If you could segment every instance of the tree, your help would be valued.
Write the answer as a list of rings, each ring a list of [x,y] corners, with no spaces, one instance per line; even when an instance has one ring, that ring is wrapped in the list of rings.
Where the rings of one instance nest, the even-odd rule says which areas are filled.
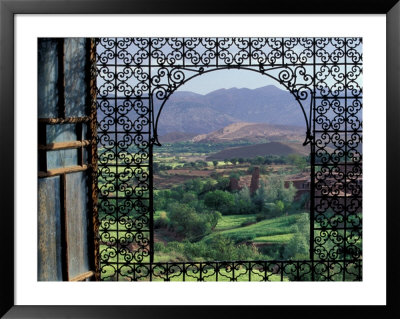
[[[304,171],[308,164],[307,157],[302,156],[297,154],[289,154],[287,157],[288,162],[293,165],[297,167],[299,170]]]
[[[282,201],[286,204],[291,204],[297,191],[291,182],[288,188],[285,187],[283,179],[280,177],[275,175],[271,175],[267,182],[265,189],[266,202],[274,203],[278,200]]]
[[[204,214],[206,215],[209,222],[211,226],[211,229],[214,230],[217,225],[219,220],[222,216],[222,214],[220,212],[216,211],[211,211]]]
[[[279,213],[283,213],[285,206],[284,202],[281,200],[277,200],[279,201],[276,201],[275,205],[277,210]]]
[[[204,200],[205,205],[216,210],[221,212],[223,214],[230,213],[235,204],[234,197],[231,193],[225,191],[217,190],[215,191],[209,192],[205,195]]]
[[[305,259],[309,258],[309,249],[310,227],[309,215],[305,213],[300,216],[296,223],[295,229],[295,233],[286,246],[284,252],[284,257],[287,259]]]
[[[178,234],[190,240],[199,240],[204,236],[210,233],[212,229],[216,226],[221,215],[218,211],[209,211],[201,213],[196,212],[195,208],[188,204],[175,203],[169,204],[167,209],[168,211],[167,215],[169,222],[169,228],[174,231]]]
[[[212,162],[215,168],[217,167],[218,163],[218,161],[217,160],[213,160]]]
[[[217,180],[216,188],[220,190],[228,190],[229,187],[230,179],[225,177],[218,177]]]
[[[248,214],[252,213],[252,204],[250,192],[248,187],[243,187],[240,191],[235,194],[235,206],[239,214]]]
[[[185,192],[183,195],[182,199],[182,203],[188,203],[188,204],[192,202],[197,200],[197,195],[192,191],[188,192]]]
[[[154,221],[154,227],[155,229],[162,228],[166,228],[168,226],[169,222],[167,215],[168,214],[164,211],[161,211],[160,214],[159,218]]]
[[[215,188],[213,180],[209,179],[206,179],[204,183],[202,184],[202,188],[201,192],[202,194],[206,193],[215,189]]]
[[[273,162],[270,156],[266,155],[268,156],[265,156],[264,160],[264,164],[265,164],[269,165],[273,163]]]
[[[204,161],[200,160],[196,162],[196,166],[200,168],[202,168],[207,167],[207,163]]]
[[[273,175],[268,179],[267,184],[260,182],[260,188],[254,193],[252,197],[252,201],[254,208],[257,213],[260,213],[260,217],[268,218],[275,217],[281,215],[291,207],[296,191],[296,190],[291,183],[288,188],[285,187],[284,182],[279,176]]]
[[[266,201],[266,189],[264,183],[261,183],[260,187],[259,187],[253,195],[252,198],[252,202],[257,213],[258,212],[262,212],[264,209]]]
[[[264,162],[264,157],[260,156],[257,156],[255,159],[255,164],[258,165],[262,165]]]
[[[166,208],[167,203],[168,199],[168,195],[167,194],[171,191],[157,191],[155,192],[154,193],[154,206],[155,210],[161,210]]]
[[[195,222],[197,218],[195,210],[187,204],[173,203],[167,207],[168,212],[167,214],[170,222],[169,227],[173,230],[178,234],[183,236],[188,237],[192,236],[192,226]]]
[[[241,173],[240,171],[231,171],[229,175],[229,178],[234,178],[238,180],[240,179]]]

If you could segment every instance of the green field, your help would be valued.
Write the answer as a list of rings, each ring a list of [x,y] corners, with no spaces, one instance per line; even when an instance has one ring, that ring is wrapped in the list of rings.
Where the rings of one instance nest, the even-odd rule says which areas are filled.
[[[251,214],[247,215],[226,215],[221,217],[215,229],[215,231],[221,231],[239,227],[244,223],[249,222],[255,222],[256,215],[254,214]]]
[[[224,235],[232,239],[236,242],[237,241],[249,239],[253,241],[259,242],[261,241],[265,243],[269,242],[266,238],[272,237],[270,242],[273,243],[280,242],[285,243],[292,238],[289,236],[296,231],[293,226],[295,225],[298,218],[299,218],[300,214],[295,215],[280,217],[267,220],[264,220],[254,224],[242,227],[239,225],[232,229],[222,230],[206,236],[203,240],[208,241],[218,234]],[[224,216],[228,222],[222,220],[223,225],[233,225],[237,220],[238,215],[233,215],[229,216]],[[241,223],[245,221],[253,221],[254,216],[239,215]],[[278,241],[276,236],[280,236],[280,241]]]
[[[275,235],[265,236],[261,236],[254,238],[254,242],[257,243],[269,243],[280,244],[284,244],[288,243],[293,237],[294,235],[293,233],[289,233],[287,234]]]

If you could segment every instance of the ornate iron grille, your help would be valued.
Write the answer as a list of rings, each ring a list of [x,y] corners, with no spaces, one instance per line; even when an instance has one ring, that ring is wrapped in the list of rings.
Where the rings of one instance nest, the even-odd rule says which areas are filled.
[[[100,242],[100,267],[102,280],[171,280],[226,281],[247,280],[251,281],[292,280],[362,280],[361,219],[362,177],[362,114],[362,39],[358,38],[102,38],[96,40],[98,136],[98,158]],[[305,145],[309,143],[311,149],[310,260],[154,263],[153,204],[153,147],[158,146],[157,123],[164,105],[174,91],[194,77],[220,69],[239,69],[257,72],[274,79],[292,93],[303,113],[305,121]]]

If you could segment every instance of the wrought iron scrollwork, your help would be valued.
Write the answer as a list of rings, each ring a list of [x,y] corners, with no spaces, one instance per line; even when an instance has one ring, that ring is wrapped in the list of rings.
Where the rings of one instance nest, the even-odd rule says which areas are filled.
[[[358,38],[103,38],[96,39],[97,57],[98,166],[100,234],[100,259],[103,280],[200,280],[262,280],[361,280],[362,252],[360,242],[361,237],[362,171],[362,80],[362,39]],[[175,90],[194,77],[222,69],[238,69],[257,72],[274,79],[292,93],[304,115],[305,125],[305,144],[311,144],[311,156],[310,261],[239,261],[192,263],[152,263],[153,248],[152,147],[158,145],[157,124],[165,103]]]

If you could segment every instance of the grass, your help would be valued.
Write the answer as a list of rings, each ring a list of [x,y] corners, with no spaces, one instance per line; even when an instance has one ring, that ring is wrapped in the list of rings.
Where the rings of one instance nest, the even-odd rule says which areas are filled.
[[[268,236],[264,236],[256,237],[253,241],[256,243],[265,243],[282,244],[286,244],[293,238],[294,234],[292,233],[287,233],[289,234],[276,235]]]
[[[224,235],[236,242],[248,241],[250,240],[255,243],[264,244],[287,244],[294,235],[294,226],[300,214],[275,218],[268,220],[264,220],[257,223],[242,227],[241,224],[244,222],[254,221],[255,215],[251,214],[249,215],[228,215],[222,216],[217,225],[215,232],[203,238],[202,241],[208,241],[218,234]],[[100,231],[102,234],[101,239],[112,242],[114,239],[118,239],[128,245],[133,242],[136,234],[135,228],[131,229],[132,223],[127,228],[125,224],[118,223],[118,233],[117,231],[117,223],[108,225],[107,230],[100,226]],[[184,256],[173,252],[168,252],[168,254],[162,254],[158,253],[155,262],[165,262],[173,260],[179,260],[184,261]],[[115,247],[108,249],[106,245],[101,245],[100,251],[110,256],[106,259],[110,262],[116,262],[117,257],[112,255],[115,251]],[[123,262],[132,257],[128,253],[126,257],[122,255],[118,256],[120,262]],[[160,210],[155,212],[154,219],[157,220],[164,211]],[[148,236],[145,231],[144,236]]]
[[[159,263],[164,263],[173,261],[180,262],[186,261],[187,258],[182,254],[178,252],[172,251],[171,251],[167,253],[158,251],[155,251],[154,258],[154,262]]]
[[[246,240],[253,240],[258,237],[262,237],[280,235],[285,235],[294,233],[295,231],[293,228],[301,214],[295,214],[295,215],[280,217],[262,221],[248,226],[237,228],[225,230],[210,234],[203,239],[207,241],[211,239],[218,234],[224,235],[230,238],[235,241]]]
[[[245,222],[255,221],[255,214],[250,214],[248,215],[223,215],[218,222],[217,227],[216,225],[215,231],[220,231],[235,228],[241,227],[241,224]]]
[[[230,215],[222,216],[216,228],[216,231],[201,240],[205,241],[211,240],[217,234],[222,234],[227,236],[236,242],[250,240],[256,243],[287,244],[293,236],[293,226],[296,222],[297,218],[301,214],[288,216],[275,218],[269,220],[265,220],[251,225],[242,227],[241,223],[255,220],[255,215]],[[102,259],[111,262],[121,262],[134,262],[132,253],[128,252],[124,255],[120,253],[116,257],[116,247],[112,244],[117,238],[126,245],[130,245],[130,243],[134,242],[136,233],[134,229],[131,230],[123,224],[118,224],[118,233],[116,224],[110,224],[106,232],[100,228],[102,234],[101,239],[106,242],[110,240],[111,248],[104,244],[100,245],[100,250],[103,256]],[[167,262],[173,260],[180,261],[184,261],[185,257],[177,252],[160,253],[155,254],[155,262]],[[160,210],[155,212],[155,220],[157,220],[164,211]]]

